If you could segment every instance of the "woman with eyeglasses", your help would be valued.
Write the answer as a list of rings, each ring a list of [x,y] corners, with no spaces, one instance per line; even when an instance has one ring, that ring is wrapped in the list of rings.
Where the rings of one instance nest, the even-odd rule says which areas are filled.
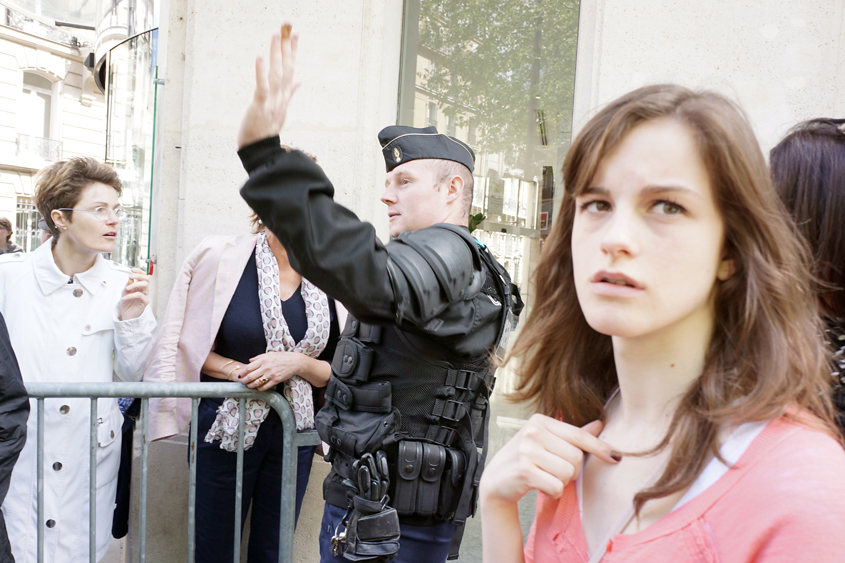
[[[0,255],[0,312],[4,316],[25,382],[85,382],[138,381],[142,376],[144,364],[152,346],[156,323],[149,306],[148,276],[105,259],[103,253],[113,252],[124,213],[118,202],[123,187],[115,170],[91,158],[75,158],[55,163],[40,171],[35,180],[35,203],[53,236],[50,242],[27,254]],[[90,400],[86,398],[58,398],[44,400],[43,519],[37,517],[37,403],[32,400],[27,443],[13,472],[10,489],[2,508],[16,562],[35,562],[39,528],[44,536],[44,561],[89,562],[89,478]],[[96,526],[94,550],[99,561],[108,551],[120,457],[122,416],[115,397],[97,400],[96,441]]]

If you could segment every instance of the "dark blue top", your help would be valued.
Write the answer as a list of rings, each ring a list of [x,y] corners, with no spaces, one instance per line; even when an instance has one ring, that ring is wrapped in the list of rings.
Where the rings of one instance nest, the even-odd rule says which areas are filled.
[[[222,320],[216,339],[214,351],[222,356],[245,365],[249,363],[250,359],[266,352],[266,344],[260,307],[258,278],[255,254],[251,253],[240,280]],[[304,337],[307,330],[306,306],[299,287],[291,297],[282,302],[282,312],[293,338],[297,343]],[[339,330],[333,300],[329,298],[329,306],[331,322],[329,340],[326,347],[318,359],[331,362],[339,335]],[[221,380],[201,373],[201,381],[220,382]],[[210,399],[217,404],[222,404],[222,399]],[[277,419],[275,410],[270,415]]]

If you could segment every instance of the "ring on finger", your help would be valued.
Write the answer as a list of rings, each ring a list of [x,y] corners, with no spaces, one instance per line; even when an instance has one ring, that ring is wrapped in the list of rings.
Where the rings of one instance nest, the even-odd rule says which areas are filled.
[[[265,377],[262,377],[257,381],[261,384],[259,385],[263,385],[267,384],[269,380]]]

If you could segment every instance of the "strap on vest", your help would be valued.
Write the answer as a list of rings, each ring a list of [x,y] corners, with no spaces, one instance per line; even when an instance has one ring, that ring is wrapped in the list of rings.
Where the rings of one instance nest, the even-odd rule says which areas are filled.
[[[477,498],[477,492],[482,472],[486,462],[489,426],[490,407],[485,410],[483,418],[483,444],[482,453],[479,455],[473,441],[471,439],[472,448],[471,453],[468,457],[468,465],[462,492],[454,518],[455,532],[453,536],[447,561],[458,559],[460,546],[465,530],[466,520],[470,515],[474,515]],[[473,435],[472,428],[469,435]]]

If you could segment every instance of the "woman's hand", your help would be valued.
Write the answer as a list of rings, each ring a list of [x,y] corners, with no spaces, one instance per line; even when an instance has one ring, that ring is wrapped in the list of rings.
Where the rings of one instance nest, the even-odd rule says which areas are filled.
[[[150,276],[143,273],[141,269],[137,268],[133,268],[118,304],[118,319],[122,321],[134,319],[141,315],[150,302],[149,294],[149,284]]]
[[[250,388],[262,391],[266,391],[289,379],[294,375],[298,375],[306,369],[305,365],[311,358],[299,352],[273,351],[262,354],[251,359],[249,364],[238,372],[240,382]]]
[[[594,421],[580,428],[562,422],[546,416],[534,414],[525,425],[494,457],[484,471],[480,486],[481,503],[505,505],[514,504],[531,490],[537,489],[553,498],[559,498],[567,484],[578,478],[585,452],[595,455],[608,463],[617,464],[622,456],[609,445],[597,438],[602,428],[601,421]]]
[[[537,489],[554,498],[559,498],[567,484],[579,476],[585,451],[609,463],[617,464],[621,456],[597,437],[602,428],[601,421],[594,421],[580,428],[567,424],[546,416],[534,414],[522,429],[499,451],[485,469],[480,484],[480,495],[483,554],[483,563],[521,563],[523,559],[523,539],[520,527],[517,501],[531,490]]]

